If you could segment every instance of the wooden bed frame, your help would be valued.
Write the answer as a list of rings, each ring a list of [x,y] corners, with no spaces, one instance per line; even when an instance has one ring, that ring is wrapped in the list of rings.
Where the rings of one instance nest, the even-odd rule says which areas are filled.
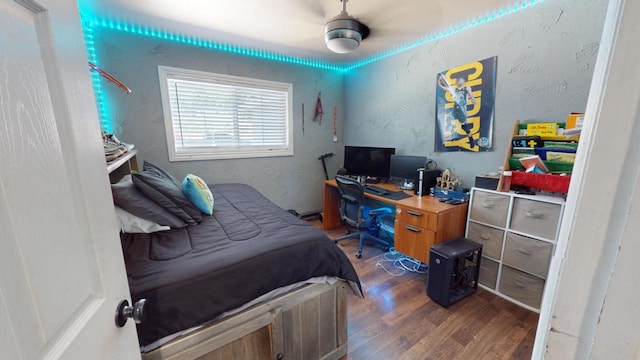
[[[142,354],[143,360],[217,360],[240,359],[266,359],[283,360],[288,359],[321,360],[337,360],[347,354],[347,313],[349,285],[344,281],[338,281],[332,285],[326,284],[309,284],[220,320],[188,334],[179,337],[150,352]],[[136,149],[107,166],[111,183],[116,183],[125,175],[138,170]]]
[[[339,281],[334,284],[310,284],[216,322],[194,332],[178,338],[148,353],[142,354],[143,360],[211,360],[244,359],[303,359],[307,360],[318,359],[339,359],[347,354],[347,298],[349,290],[347,282]]]

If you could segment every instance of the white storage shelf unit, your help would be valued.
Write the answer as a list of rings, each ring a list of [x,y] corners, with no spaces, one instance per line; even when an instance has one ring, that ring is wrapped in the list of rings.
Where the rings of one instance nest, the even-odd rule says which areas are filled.
[[[538,312],[543,294],[551,258],[555,250],[556,241],[564,207],[563,198],[541,195],[529,196],[476,188],[472,189],[466,232],[466,237],[483,245],[483,256],[480,269],[479,282],[481,287],[528,309]]]

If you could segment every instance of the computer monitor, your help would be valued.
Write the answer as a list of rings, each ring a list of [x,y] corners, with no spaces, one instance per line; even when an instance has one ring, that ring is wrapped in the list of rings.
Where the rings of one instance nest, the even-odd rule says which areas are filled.
[[[390,172],[390,158],[395,152],[395,148],[369,147],[349,146],[345,146],[344,161],[344,166],[348,175],[365,176],[383,178],[389,178]]]
[[[394,155],[393,155],[392,155],[390,159],[390,178],[396,180],[407,180],[414,181],[417,177],[417,168],[424,168],[427,161],[427,158],[423,156]]]

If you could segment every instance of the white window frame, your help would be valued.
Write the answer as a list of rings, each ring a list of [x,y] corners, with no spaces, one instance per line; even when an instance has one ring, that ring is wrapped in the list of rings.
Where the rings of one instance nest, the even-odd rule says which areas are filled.
[[[168,150],[169,161],[182,161],[247,158],[294,156],[293,131],[293,84],[242,77],[165,66],[158,66],[159,79],[160,85]],[[253,146],[206,147],[190,149],[189,151],[176,151],[174,131],[168,82],[169,79],[173,79],[216,84],[223,84],[235,86],[241,86],[259,89],[283,91],[287,92],[287,146],[283,148],[268,148]]]

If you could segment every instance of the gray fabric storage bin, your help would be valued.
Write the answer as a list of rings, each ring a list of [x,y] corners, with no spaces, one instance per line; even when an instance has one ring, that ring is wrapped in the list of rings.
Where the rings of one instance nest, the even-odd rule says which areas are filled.
[[[510,228],[519,232],[530,234],[551,240],[555,239],[557,229],[560,218],[561,209],[561,205],[532,200],[517,198],[514,202],[511,219],[511,224]]]
[[[499,291],[504,294],[518,301],[534,308],[539,308],[541,302],[545,281],[540,278],[535,276],[510,267],[511,266],[503,265],[502,270]]]
[[[487,287],[495,290],[497,282],[498,273],[499,265],[498,263],[486,257],[482,257],[480,265],[479,283]]]
[[[503,262],[508,265],[543,278],[546,278],[553,248],[553,244],[539,240],[534,239],[508,232],[506,238],[504,256]]]
[[[500,260],[502,251],[504,234],[504,230],[498,229],[475,223],[470,222],[468,227],[467,238],[483,245],[483,255],[496,260]]]
[[[510,200],[510,196],[486,192],[478,191],[473,193],[474,194],[471,206],[470,218],[476,221],[500,227],[504,227],[506,223]]]

